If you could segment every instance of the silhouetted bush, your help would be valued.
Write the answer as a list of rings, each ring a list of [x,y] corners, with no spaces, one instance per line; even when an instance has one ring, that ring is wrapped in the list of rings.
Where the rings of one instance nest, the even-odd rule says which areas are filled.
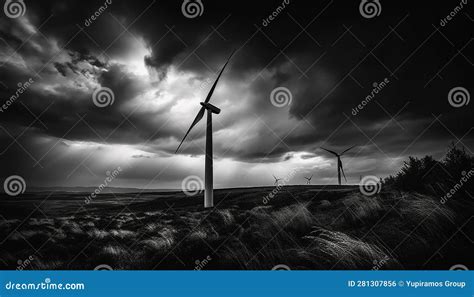
[[[474,160],[473,156],[466,152],[465,148],[459,148],[454,143],[449,146],[448,151],[444,158],[440,161],[435,160],[432,156],[427,156],[420,158],[410,156],[401,169],[395,176],[390,176],[382,181],[385,186],[392,186],[400,190],[409,191],[413,191],[438,195],[443,195],[451,191],[451,189],[457,185],[465,191],[471,191],[473,188],[473,182],[471,179],[474,174],[473,168]]]

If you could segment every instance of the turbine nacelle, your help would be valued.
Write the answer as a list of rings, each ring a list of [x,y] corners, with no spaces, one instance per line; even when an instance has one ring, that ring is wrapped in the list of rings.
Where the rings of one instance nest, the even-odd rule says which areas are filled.
[[[200,102],[201,105],[206,109],[210,111],[215,114],[219,114],[221,111],[222,110],[217,107],[209,103],[205,102]]]

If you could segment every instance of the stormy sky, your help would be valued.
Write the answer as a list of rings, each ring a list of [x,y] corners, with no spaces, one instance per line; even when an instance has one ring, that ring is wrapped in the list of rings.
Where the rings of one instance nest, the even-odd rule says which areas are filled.
[[[190,134],[178,154],[174,152],[199,109],[218,73],[232,51],[236,50],[210,101],[223,111],[214,116],[214,178],[216,187],[256,186],[273,184],[273,174],[279,177],[292,176],[290,184],[305,183],[303,176],[314,174],[312,182],[316,184],[331,184],[337,182],[336,159],[318,147],[342,151],[353,144],[357,146],[342,157],[348,183],[358,183],[360,176],[371,175],[382,177],[396,173],[406,157],[430,155],[441,159],[452,141],[473,153],[473,103],[466,104],[472,90],[473,64],[472,3],[457,1],[378,1],[376,15],[363,15],[359,1],[212,1],[208,0],[160,1],[25,1],[20,15],[7,14],[6,3],[0,19],[0,147],[1,179],[17,174],[24,178],[28,187],[47,186],[95,186],[103,181],[107,172],[119,167],[124,169],[111,185],[116,187],[179,188],[183,179],[191,174],[204,177],[205,121],[200,122]],[[109,88],[113,94],[113,99],[98,107],[94,91]],[[292,95],[278,101],[272,100],[272,91],[287,88]],[[450,90],[460,87],[468,92],[449,101]],[[198,5],[198,13],[185,9],[192,4]]]

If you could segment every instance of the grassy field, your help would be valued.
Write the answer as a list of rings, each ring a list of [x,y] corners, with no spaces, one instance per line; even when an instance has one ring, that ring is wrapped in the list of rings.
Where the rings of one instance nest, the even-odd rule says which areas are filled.
[[[215,190],[215,209],[205,211],[202,207],[202,193],[192,197],[176,192],[133,194],[103,194],[87,204],[84,200],[88,193],[31,193],[16,197],[1,196],[2,206],[0,212],[0,263],[3,269],[93,269],[102,263],[116,269],[272,269],[275,265],[284,264],[293,270],[302,269],[447,269],[458,263],[470,264],[472,243],[472,219],[459,228],[473,213],[472,202],[452,201],[442,205],[437,197],[387,190],[371,197],[363,196],[357,187],[285,186],[278,190],[272,187]],[[271,191],[277,192],[274,197],[268,196]]]

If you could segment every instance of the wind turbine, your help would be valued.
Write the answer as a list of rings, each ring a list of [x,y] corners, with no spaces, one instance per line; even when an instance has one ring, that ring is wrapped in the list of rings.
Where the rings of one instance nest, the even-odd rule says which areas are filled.
[[[209,103],[210,100],[218,82],[224,70],[235,52],[234,50],[222,68],[210,90],[204,102],[200,102],[201,106],[202,106],[194,120],[182,140],[175,152],[176,154],[183,143],[185,139],[190,132],[193,127],[202,119],[206,110],[207,110],[206,146],[205,169],[205,182],[204,205],[205,208],[213,207],[213,160],[212,137],[212,113],[219,114],[221,110],[215,106]]]
[[[274,185],[278,185],[278,182],[282,179],[280,178],[275,177],[275,176],[274,174],[273,176],[275,180]]]
[[[333,151],[326,149],[322,147],[320,148],[328,152],[333,154],[337,157],[338,163],[337,167],[338,169],[338,182],[340,186],[341,184],[341,171],[347,183],[347,180],[345,176],[343,168],[341,159],[340,157],[345,153],[355,147],[356,146],[353,146],[345,150],[341,153],[339,154]]]
[[[311,182],[311,180],[313,176],[312,174],[311,177],[307,178],[309,177],[304,177],[307,181],[306,185],[307,184],[310,184]]]

